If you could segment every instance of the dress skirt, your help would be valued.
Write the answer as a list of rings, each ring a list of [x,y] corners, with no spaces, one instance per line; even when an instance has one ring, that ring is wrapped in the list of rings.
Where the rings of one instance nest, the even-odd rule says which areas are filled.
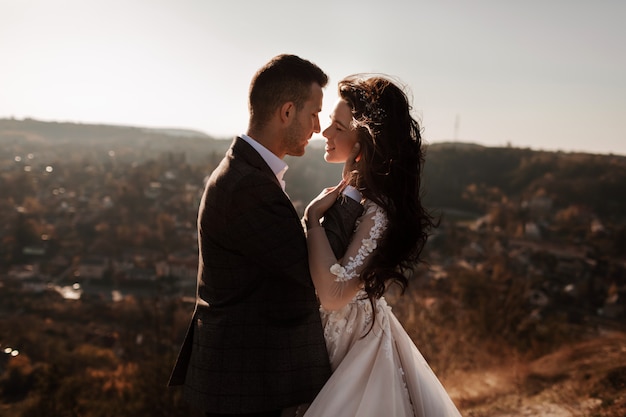
[[[333,374],[304,415],[308,417],[391,417],[395,416],[438,417],[461,416],[450,397],[384,299],[379,299],[375,304],[376,312],[374,316],[370,299],[364,299],[361,291],[353,301],[340,310],[332,311],[321,310],[322,318]]]

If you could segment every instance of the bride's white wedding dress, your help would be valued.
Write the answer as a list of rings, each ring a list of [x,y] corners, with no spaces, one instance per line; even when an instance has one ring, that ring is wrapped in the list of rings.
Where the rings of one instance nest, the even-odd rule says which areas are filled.
[[[349,304],[338,310],[328,311],[321,307],[322,321],[333,374],[305,413],[305,417],[386,417],[405,416],[434,417],[461,416],[444,388],[383,298],[373,303],[376,311],[373,315],[372,305],[364,292],[360,291]],[[358,277],[358,269],[376,246],[376,242],[386,227],[386,217],[383,210],[369,200],[365,205],[365,212],[357,224],[355,235],[342,265],[336,264],[330,269],[336,277],[336,286]]]

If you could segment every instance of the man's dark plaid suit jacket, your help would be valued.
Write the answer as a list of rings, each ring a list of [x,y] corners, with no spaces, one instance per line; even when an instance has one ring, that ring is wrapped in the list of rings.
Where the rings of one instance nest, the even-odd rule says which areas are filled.
[[[236,138],[220,164],[210,176],[199,208],[198,223],[200,255],[199,260],[197,303],[188,332],[170,379],[169,385],[184,385],[184,398],[200,410],[216,413],[246,413],[278,409],[312,401],[331,373],[319,313],[319,306],[309,272],[305,234],[296,211],[271,170],[258,153],[241,138]],[[330,216],[336,221],[345,222],[335,234],[351,233],[354,222],[363,209],[354,201],[348,210],[343,206],[340,216]],[[347,236],[339,236],[346,244]]]

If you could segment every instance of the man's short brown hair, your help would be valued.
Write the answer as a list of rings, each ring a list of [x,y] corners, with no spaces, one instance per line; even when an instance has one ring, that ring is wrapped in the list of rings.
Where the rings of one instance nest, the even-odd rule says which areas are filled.
[[[316,65],[295,55],[282,54],[273,58],[265,65],[257,71],[251,82],[249,92],[250,124],[258,127],[262,126],[270,119],[273,112],[283,104],[287,102],[294,102],[297,110],[301,109],[310,96],[312,84],[317,83],[321,88],[325,87],[328,81],[328,76]]]

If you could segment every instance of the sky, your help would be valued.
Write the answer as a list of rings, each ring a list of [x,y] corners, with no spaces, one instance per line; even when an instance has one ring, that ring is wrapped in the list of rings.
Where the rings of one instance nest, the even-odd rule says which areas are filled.
[[[0,118],[10,117],[69,122],[194,129],[217,138],[230,138],[246,131],[248,119],[247,92],[253,73],[275,55],[292,52],[317,64],[330,76],[320,120],[324,128],[336,99],[336,83],[351,73],[375,72],[390,75],[407,88],[426,143],[452,141],[476,143],[487,146],[510,146],[542,150],[626,155],[626,40],[626,1],[620,0],[409,0],[310,0],[0,0]]]

